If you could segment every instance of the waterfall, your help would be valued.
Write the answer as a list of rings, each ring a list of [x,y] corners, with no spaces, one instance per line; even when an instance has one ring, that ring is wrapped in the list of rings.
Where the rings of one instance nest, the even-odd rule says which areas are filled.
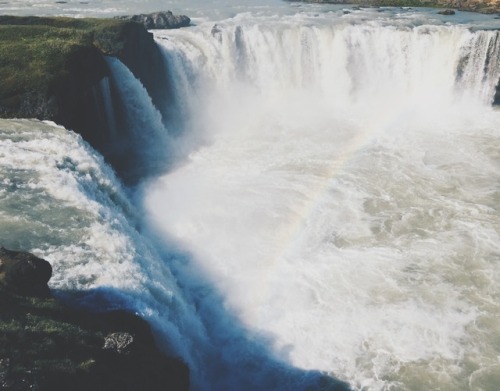
[[[435,23],[380,19],[364,16],[344,18],[343,13],[244,13],[235,14],[228,6],[229,19],[213,22],[199,17],[191,28],[153,33],[164,53],[174,100],[168,110],[157,110],[142,83],[117,58],[106,58],[112,75],[100,83],[104,110],[122,171],[135,180],[133,187],[124,188],[104,159],[76,134],[52,123],[27,120],[0,120],[0,225],[4,233],[2,246],[30,251],[49,260],[54,268],[51,289],[77,305],[100,309],[124,308],[139,314],[151,324],[159,346],[167,353],[180,356],[190,366],[192,390],[336,390],[495,389],[500,373],[498,354],[500,227],[498,204],[500,114],[491,107],[500,73],[499,32]]]
[[[56,294],[66,297],[75,304],[101,310],[123,308],[136,312],[149,321],[156,330],[161,329],[162,349],[183,357],[195,370],[198,364],[190,344],[202,345],[203,327],[196,318],[190,304],[184,299],[170,270],[148,239],[140,231],[140,216],[123,187],[103,158],[76,134],[52,123],[26,120],[1,120],[0,125],[0,171],[4,179],[0,187],[1,225],[4,231],[2,245],[14,249],[31,251],[51,262],[54,274],[49,284]]]
[[[2,246],[30,251],[48,260],[54,268],[50,286],[54,293],[75,305],[99,311],[126,309],[140,315],[151,325],[160,348],[170,355],[180,356],[189,365],[191,390],[219,390],[228,389],[253,390],[262,386],[278,390],[318,388],[320,383],[326,389],[344,389],[341,383],[317,371],[302,371],[282,362],[266,349],[266,337],[246,330],[225,310],[217,293],[189,268],[190,255],[172,243],[156,243],[154,237],[143,224],[141,212],[129,199],[130,190],[125,189],[102,157],[76,134],[52,123],[29,120],[1,120],[0,125],[0,171],[4,179],[0,184],[0,226],[3,230]],[[142,93],[139,83],[133,82],[134,89],[127,91],[136,96]]]
[[[100,82],[100,89],[102,96],[104,109],[104,113],[106,121],[107,127],[109,130],[112,139],[116,140],[118,137],[117,125],[116,120],[116,114],[113,105],[112,95],[109,77],[105,77]]]
[[[158,43],[166,48],[168,61],[175,75],[179,94],[192,95],[193,89],[200,88],[222,90],[241,82],[258,91],[262,98],[279,98],[293,91],[313,92],[316,100],[338,110],[354,104],[372,105],[383,100],[385,104],[404,105],[427,104],[430,108],[436,104],[444,106],[464,100],[468,103],[491,104],[500,72],[498,58],[500,44],[497,31],[474,31],[458,26],[445,26],[388,27],[375,24],[333,25],[319,25],[279,23],[239,25],[233,21],[170,34],[172,39],[160,39],[167,33],[157,32]],[[193,83],[186,87],[186,79]]]
[[[118,168],[125,173],[126,178],[141,178],[163,171],[168,166],[170,154],[169,130],[164,127],[162,116],[154,105],[150,96],[142,84],[121,61],[113,57],[106,57],[107,63],[110,68],[114,85],[119,94],[123,108],[125,129],[116,140],[112,148],[116,150],[115,154],[119,155]]]
[[[491,388],[500,373],[494,345],[498,313],[494,304],[499,280],[495,264],[500,255],[497,195],[499,115],[491,107],[500,73],[498,32],[460,26],[358,19],[348,22],[340,17],[299,14],[283,18],[242,14],[219,22],[202,21],[186,30],[154,32],[171,71],[175,95],[187,129],[200,140],[180,166],[149,184],[145,190],[145,204],[152,231],[190,254],[187,264],[172,264],[173,271],[196,300],[204,300],[204,291],[192,276],[202,276],[202,286],[213,286],[224,304],[246,330],[267,336],[271,352],[297,368],[321,370],[348,382],[354,389],[387,390]]]

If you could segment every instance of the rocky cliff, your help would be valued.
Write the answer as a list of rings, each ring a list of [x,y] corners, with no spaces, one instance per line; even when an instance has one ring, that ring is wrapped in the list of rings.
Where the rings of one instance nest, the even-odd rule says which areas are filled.
[[[135,315],[121,311],[98,314],[69,309],[51,297],[47,282],[51,275],[51,267],[49,263],[28,253],[9,251],[0,247],[0,389],[7,391],[37,390],[42,391],[72,390],[79,391],[114,391],[161,390],[184,391],[189,389],[189,371],[186,365],[178,359],[166,357],[154,345],[154,340],[147,323]]]
[[[52,18],[0,16],[0,118],[34,118],[53,121],[79,133],[90,143],[122,174],[127,169],[120,164],[127,158],[128,148],[115,148],[119,142],[122,146],[127,138],[127,124],[123,122],[123,106],[110,77],[110,72],[104,56],[113,56],[120,59],[144,85],[158,110],[165,115],[170,98],[166,68],[162,55],[152,36],[142,24],[129,20]],[[112,119],[109,114],[110,110],[114,115]]]

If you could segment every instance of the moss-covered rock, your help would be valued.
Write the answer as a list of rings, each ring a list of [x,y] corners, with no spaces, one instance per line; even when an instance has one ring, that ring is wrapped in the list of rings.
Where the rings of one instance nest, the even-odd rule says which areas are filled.
[[[189,372],[187,366],[179,360],[167,357],[157,350],[149,327],[145,321],[135,315],[121,311],[99,314],[78,311],[67,308],[53,298],[19,294],[15,287],[19,277],[10,275],[16,268],[3,268],[0,280],[0,389],[8,391],[36,390],[43,391],[72,390],[85,391],[187,390],[189,386]],[[26,265],[38,258],[26,253],[20,253],[3,250],[1,257],[3,265]],[[47,269],[40,260],[39,269],[29,266],[31,278],[38,273],[40,281],[47,279]]]

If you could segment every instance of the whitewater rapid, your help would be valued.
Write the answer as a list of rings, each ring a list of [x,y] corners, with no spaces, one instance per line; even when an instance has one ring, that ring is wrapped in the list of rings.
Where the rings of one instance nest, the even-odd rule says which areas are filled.
[[[215,23],[209,20],[189,29],[154,33],[158,43],[163,47],[175,84],[179,108],[186,116],[186,129],[204,141],[179,167],[152,183],[146,191],[145,205],[158,232],[192,255],[189,263],[178,270],[198,270],[221,295],[225,304],[247,328],[269,336],[274,355],[300,368],[321,370],[350,383],[354,389],[375,390],[455,389],[495,389],[500,373],[498,358],[498,263],[500,252],[498,208],[500,146],[497,142],[500,116],[491,106],[500,72],[498,31],[474,31],[467,27],[420,24],[415,22],[346,21],[342,18],[293,16],[285,18],[240,16]]]

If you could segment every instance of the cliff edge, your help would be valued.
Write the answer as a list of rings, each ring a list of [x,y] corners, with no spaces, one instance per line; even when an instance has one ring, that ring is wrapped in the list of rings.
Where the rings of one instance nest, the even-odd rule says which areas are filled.
[[[0,16],[0,118],[33,118],[53,121],[78,133],[105,157],[121,176],[129,166],[122,166],[124,161],[130,158],[130,152],[133,146],[127,146],[127,126],[123,118],[124,105],[118,93],[106,61],[106,56],[113,56],[121,60],[144,86],[157,109],[165,116],[171,98],[165,62],[152,34],[147,31],[143,24],[129,20],[109,19],[80,19],[56,17],[26,17]]]

